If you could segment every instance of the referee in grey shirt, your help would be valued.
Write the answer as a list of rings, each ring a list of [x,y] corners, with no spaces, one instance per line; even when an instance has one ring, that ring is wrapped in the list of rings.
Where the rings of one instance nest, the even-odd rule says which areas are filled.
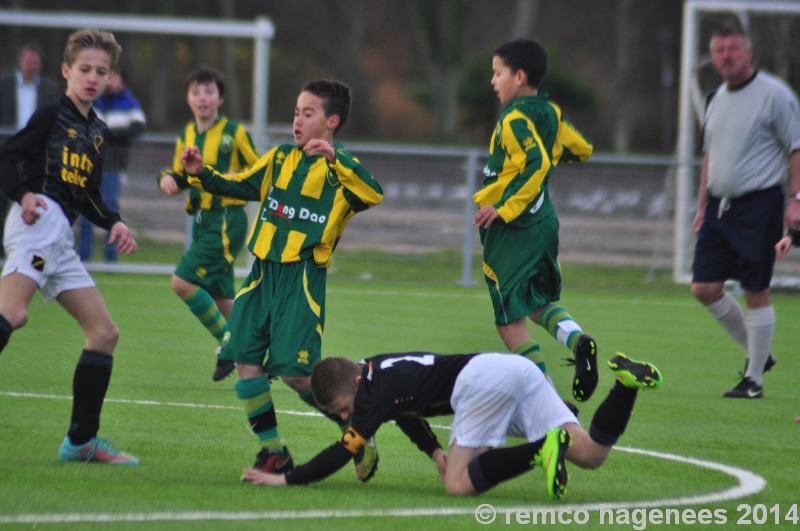
[[[711,61],[725,82],[707,98],[704,128],[704,152],[694,229],[697,234],[691,292],[743,349],[746,357],[745,371],[739,385],[723,394],[733,398],[759,398],[763,396],[762,375],[777,363],[771,348],[776,319],[769,288],[775,259],[775,245],[783,235],[784,185],[788,171],[791,175],[793,203],[800,202],[800,107],[796,96],[785,82],[771,75],[753,69],[751,65],[752,52],[748,38],[739,27],[728,26],[715,31],[710,40]],[[729,279],[739,279],[747,302],[747,317],[735,298],[724,290],[724,282]]]

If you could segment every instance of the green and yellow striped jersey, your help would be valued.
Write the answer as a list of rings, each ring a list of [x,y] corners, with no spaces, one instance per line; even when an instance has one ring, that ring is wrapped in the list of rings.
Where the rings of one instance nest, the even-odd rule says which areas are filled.
[[[330,164],[323,155],[308,156],[295,144],[284,144],[273,149],[247,171],[233,175],[225,175],[206,165],[201,175],[189,177],[189,184],[202,187],[205,192],[261,203],[258,215],[251,229],[247,248],[260,259],[283,263],[312,259],[319,267],[329,267],[334,249],[353,215],[381,202],[383,195],[381,187],[353,155],[345,151],[339,143],[333,145],[337,160]]]
[[[474,195],[474,200],[481,208],[488,205],[494,205],[500,217],[506,222],[522,227],[529,226],[554,210],[548,194],[548,179],[559,162],[585,161],[591,156],[593,147],[590,141],[584,137],[568,122],[562,119],[560,107],[548,100],[547,94],[543,93],[535,96],[525,96],[514,99],[505,106],[492,137],[488,162],[484,170],[484,188]]]
[[[188,177],[180,160],[181,155],[186,147],[198,146],[204,163],[220,173],[237,173],[250,166],[258,160],[259,156],[250,136],[245,127],[224,117],[220,117],[213,126],[199,134],[194,121],[188,123],[177,140],[172,168],[164,170],[160,176],[171,175],[181,189],[191,188],[185,204],[187,212],[193,213],[200,209],[216,209],[234,205],[245,205],[246,201],[230,197],[218,197],[189,186]]]

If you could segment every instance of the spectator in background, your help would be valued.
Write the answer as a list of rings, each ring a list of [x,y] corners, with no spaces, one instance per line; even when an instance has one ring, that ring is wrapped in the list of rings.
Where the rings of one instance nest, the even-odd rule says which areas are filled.
[[[108,147],[104,161],[104,172],[101,187],[101,195],[107,206],[113,211],[118,212],[123,174],[127,167],[128,153],[131,141],[145,130],[146,120],[140,105],[127,88],[124,71],[113,72],[105,92],[94,104],[95,111],[110,129],[106,139]],[[92,223],[81,215],[79,224],[80,228],[79,255],[82,261],[90,261],[93,250],[94,237]],[[105,262],[112,263],[117,261],[116,245],[105,242],[103,257]]]
[[[702,165],[694,229],[697,234],[691,292],[744,351],[746,362],[741,381],[735,388],[723,393],[725,397],[751,399],[763,397],[763,374],[777,363],[771,349],[776,320],[775,310],[770,300],[770,286],[778,243],[783,231],[784,193],[782,187],[791,171],[791,198],[786,220],[791,221],[791,214],[796,215],[800,196],[800,110],[797,97],[783,80],[751,67],[752,51],[748,38],[740,27],[726,26],[714,32],[710,42],[711,61],[724,83],[707,97],[703,129],[705,154]],[[740,280],[748,308],[746,317],[738,301],[723,288],[727,279]]]
[[[0,77],[0,126],[13,128],[16,132],[24,127],[35,110],[45,105],[55,102],[61,93],[55,81],[40,75],[43,55],[41,48],[32,42],[23,46],[18,57],[19,63],[15,72]],[[6,196],[0,193],[0,242],[2,241],[6,210]],[[0,244],[0,255],[4,256],[4,250]]]

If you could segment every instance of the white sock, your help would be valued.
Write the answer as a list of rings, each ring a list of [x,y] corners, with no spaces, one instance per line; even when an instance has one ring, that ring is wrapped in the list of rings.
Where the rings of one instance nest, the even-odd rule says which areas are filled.
[[[762,385],[762,380],[763,368],[769,356],[776,320],[774,305],[762,308],[754,309],[748,309],[746,321],[748,340],[748,369],[745,375],[759,385]]]
[[[717,321],[734,339],[741,346],[746,358],[749,349],[748,342],[748,328],[745,322],[745,316],[743,311],[737,300],[728,292],[724,292],[723,297],[718,301],[706,307],[709,312]]]

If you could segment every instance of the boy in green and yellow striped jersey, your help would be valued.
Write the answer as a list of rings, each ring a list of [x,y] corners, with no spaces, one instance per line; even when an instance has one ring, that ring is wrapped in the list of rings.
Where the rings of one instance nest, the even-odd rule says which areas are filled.
[[[230,316],[235,292],[233,263],[246,242],[247,218],[244,208],[246,201],[230,197],[217,197],[192,187],[186,201],[186,211],[195,217],[192,227],[192,244],[178,265],[172,278],[173,289],[221,346],[228,331],[227,320]],[[187,100],[195,119],[185,127],[176,143],[173,167],[164,171],[159,178],[159,186],[167,195],[175,195],[190,187],[180,157],[186,147],[197,146],[204,162],[221,173],[236,173],[257,162],[258,154],[248,133],[242,125],[219,116],[219,107],[223,102],[225,84],[222,74],[210,68],[202,68],[190,73],[186,82]],[[233,359],[218,357],[213,379],[218,381],[228,376],[234,369]]]
[[[592,144],[562,118],[560,108],[549,100],[547,94],[538,92],[539,85],[547,70],[547,55],[540,43],[527,39],[520,39],[500,45],[494,52],[492,85],[504,107],[490,144],[490,154],[484,173],[484,188],[473,196],[479,208],[473,223],[479,227],[483,250],[483,268],[494,308],[496,328],[508,349],[532,359],[546,375],[546,367],[537,343],[527,331],[526,317],[545,328],[556,340],[574,352],[576,370],[573,382],[573,397],[579,401],[588,400],[598,383],[596,344],[557,302],[560,298],[561,272],[558,260],[558,221],[548,191],[549,180],[558,162],[586,161],[592,153]]]
[[[340,82],[323,80],[306,83],[298,98],[293,127],[295,144],[285,144],[274,148],[247,171],[234,175],[224,175],[203,164],[198,148],[187,148],[180,159],[190,175],[189,182],[210,193],[261,202],[259,213],[251,228],[248,247],[257,257],[251,272],[237,295],[229,322],[231,335],[221,354],[235,358],[239,379],[236,384],[237,397],[242,400],[251,426],[262,445],[254,468],[284,474],[293,468],[292,457],[280,441],[268,378],[280,377],[307,403],[317,408],[309,385],[312,367],[321,357],[321,341],[324,329],[326,272],[331,263],[333,252],[349,220],[354,214],[382,202],[382,189],[355,157],[333,142],[333,136],[347,123],[350,107],[350,89]],[[373,445],[361,461],[357,456],[356,471],[366,479],[373,471],[378,459]],[[342,428],[348,424],[338,419]]]

